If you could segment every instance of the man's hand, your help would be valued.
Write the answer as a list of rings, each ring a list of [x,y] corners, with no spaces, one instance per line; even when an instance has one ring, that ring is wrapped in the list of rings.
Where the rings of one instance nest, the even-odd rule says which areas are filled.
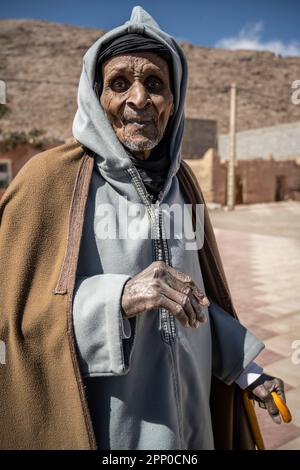
[[[250,393],[249,394],[249,398],[257,401],[260,407],[267,409],[271,417],[275,423],[280,424],[281,422],[281,418],[277,407],[273,399],[271,392],[276,392],[283,400],[286,404],[286,400],[284,390],[284,384],[281,379],[264,374],[262,374],[257,380],[250,385],[247,389]]]
[[[143,271],[128,281],[125,285],[121,303],[123,316],[128,318],[145,312],[152,309],[161,308],[165,308],[179,320],[183,326],[199,327],[200,323],[203,323],[207,321],[206,315],[202,312],[202,307],[209,306],[209,301],[203,292],[194,282],[190,276],[178,271],[161,261],[155,261]]]

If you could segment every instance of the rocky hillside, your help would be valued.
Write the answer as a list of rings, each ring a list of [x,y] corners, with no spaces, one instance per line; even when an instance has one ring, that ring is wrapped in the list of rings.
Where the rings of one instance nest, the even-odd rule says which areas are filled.
[[[70,136],[72,120],[76,109],[76,95],[83,55],[88,48],[104,31],[42,21],[24,20],[0,20],[0,78],[7,83],[7,107],[0,106],[0,128],[2,133],[17,132],[43,131],[47,137],[62,140]],[[291,103],[291,83],[300,77],[300,57],[283,58],[268,52],[242,51],[228,51],[221,49],[205,48],[186,44],[182,45],[187,55],[190,67],[189,88],[186,105],[186,116],[193,117],[217,119],[220,133],[228,132],[229,85],[235,80],[239,88],[238,109],[238,131],[300,120],[300,105],[296,106]]]

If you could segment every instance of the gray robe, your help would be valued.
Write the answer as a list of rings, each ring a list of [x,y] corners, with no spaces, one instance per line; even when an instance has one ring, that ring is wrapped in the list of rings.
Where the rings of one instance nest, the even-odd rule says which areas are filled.
[[[166,342],[162,336],[159,310],[152,310],[124,322],[120,310],[120,302],[125,282],[151,264],[156,259],[150,234],[153,222],[147,215],[143,201],[128,171],[133,166],[127,153],[116,137],[92,88],[96,56],[100,46],[111,38],[128,31],[142,31],[168,45],[173,57],[175,97],[175,111],[172,121],[173,132],[170,141],[171,164],[160,205],[184,207],[184,202],[176,175],[180,162],[180,149],[184,120],[183,109],[187,79],[187,66],[183,53],[173,39],[159,29],[157,25],[143,9],[136,7],[129,22],[100,38],[85,55],[78,96],[78,108],[73,127],[74,137],[95,153],[95,166],[89,193],[79,260],[73,308],[74,326],[81,371],[86,380],[88,400],[99,449],[214,449],[209,402],[211,377],[212,373],[228,384],[232,384],[265,346],[240,324],[213,302],[206,312],[209,321],[198,329],[185,328],[175,319],[177,334],[174,341]],[[205,289],[196,249],[186,250],[186,235],[184,228],[182,237],[171,236],[167,241],[171,266],[190,275],[199,287]],[[129,238],[120,233],[129,219],[139,230],[131,230]],[[105,238],[105,227],[115,228],[117,236]],[[172,219],[172,213],[166,209],[164,217]],[[140,212],[134,214],[138,205],[142,206]],[[126,201],[129,218],[125,212]],[[199,226],[200,239],[203,228]],[[193,226],[189,219],[186,225]]]

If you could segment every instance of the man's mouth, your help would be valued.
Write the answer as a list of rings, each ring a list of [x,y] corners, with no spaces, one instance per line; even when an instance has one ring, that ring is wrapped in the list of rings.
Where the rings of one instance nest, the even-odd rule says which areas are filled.
[[[123,122],[126,124],[132,124],[139,127],[143,127],[149,125],[154,124],[153,120],[151,119],[143,119],[134,118],[130,119],[125,119]]]

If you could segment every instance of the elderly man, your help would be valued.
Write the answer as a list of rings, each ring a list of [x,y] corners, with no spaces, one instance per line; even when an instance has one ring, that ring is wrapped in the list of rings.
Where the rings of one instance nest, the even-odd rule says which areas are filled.
[[[253,360],[265,346],[237,321],[206,209],[204,213],[204,244],[188,246],[184,223],[179,232],[166,233],[166,220],[175,221],[170,208],[193,205],[186,225],[197,229],[197,204],[203,204],[201,192],[191,171],[179,156],[184,120],[183,111],[187,81],[187,64],[182,51],[174,39],[162,31],[150,16],[140,7],[135,7],[129,21],[100,38],[86,53],[78,93],[78,107],[73,126],[74,141],[34,157],[19,173],[1,201],[0,255],[2,284],[0,294],[1,316],[0,337],[6,344],[6,364],[1,366],[1,448],[158,449],[251,449],[256,445],[242,402],[242,389],[247,389],[253,398],[266,407],[275,422],[280,422],[280,416],[271,394],[275,390],[285,399],[282,380],[265,375]]]

